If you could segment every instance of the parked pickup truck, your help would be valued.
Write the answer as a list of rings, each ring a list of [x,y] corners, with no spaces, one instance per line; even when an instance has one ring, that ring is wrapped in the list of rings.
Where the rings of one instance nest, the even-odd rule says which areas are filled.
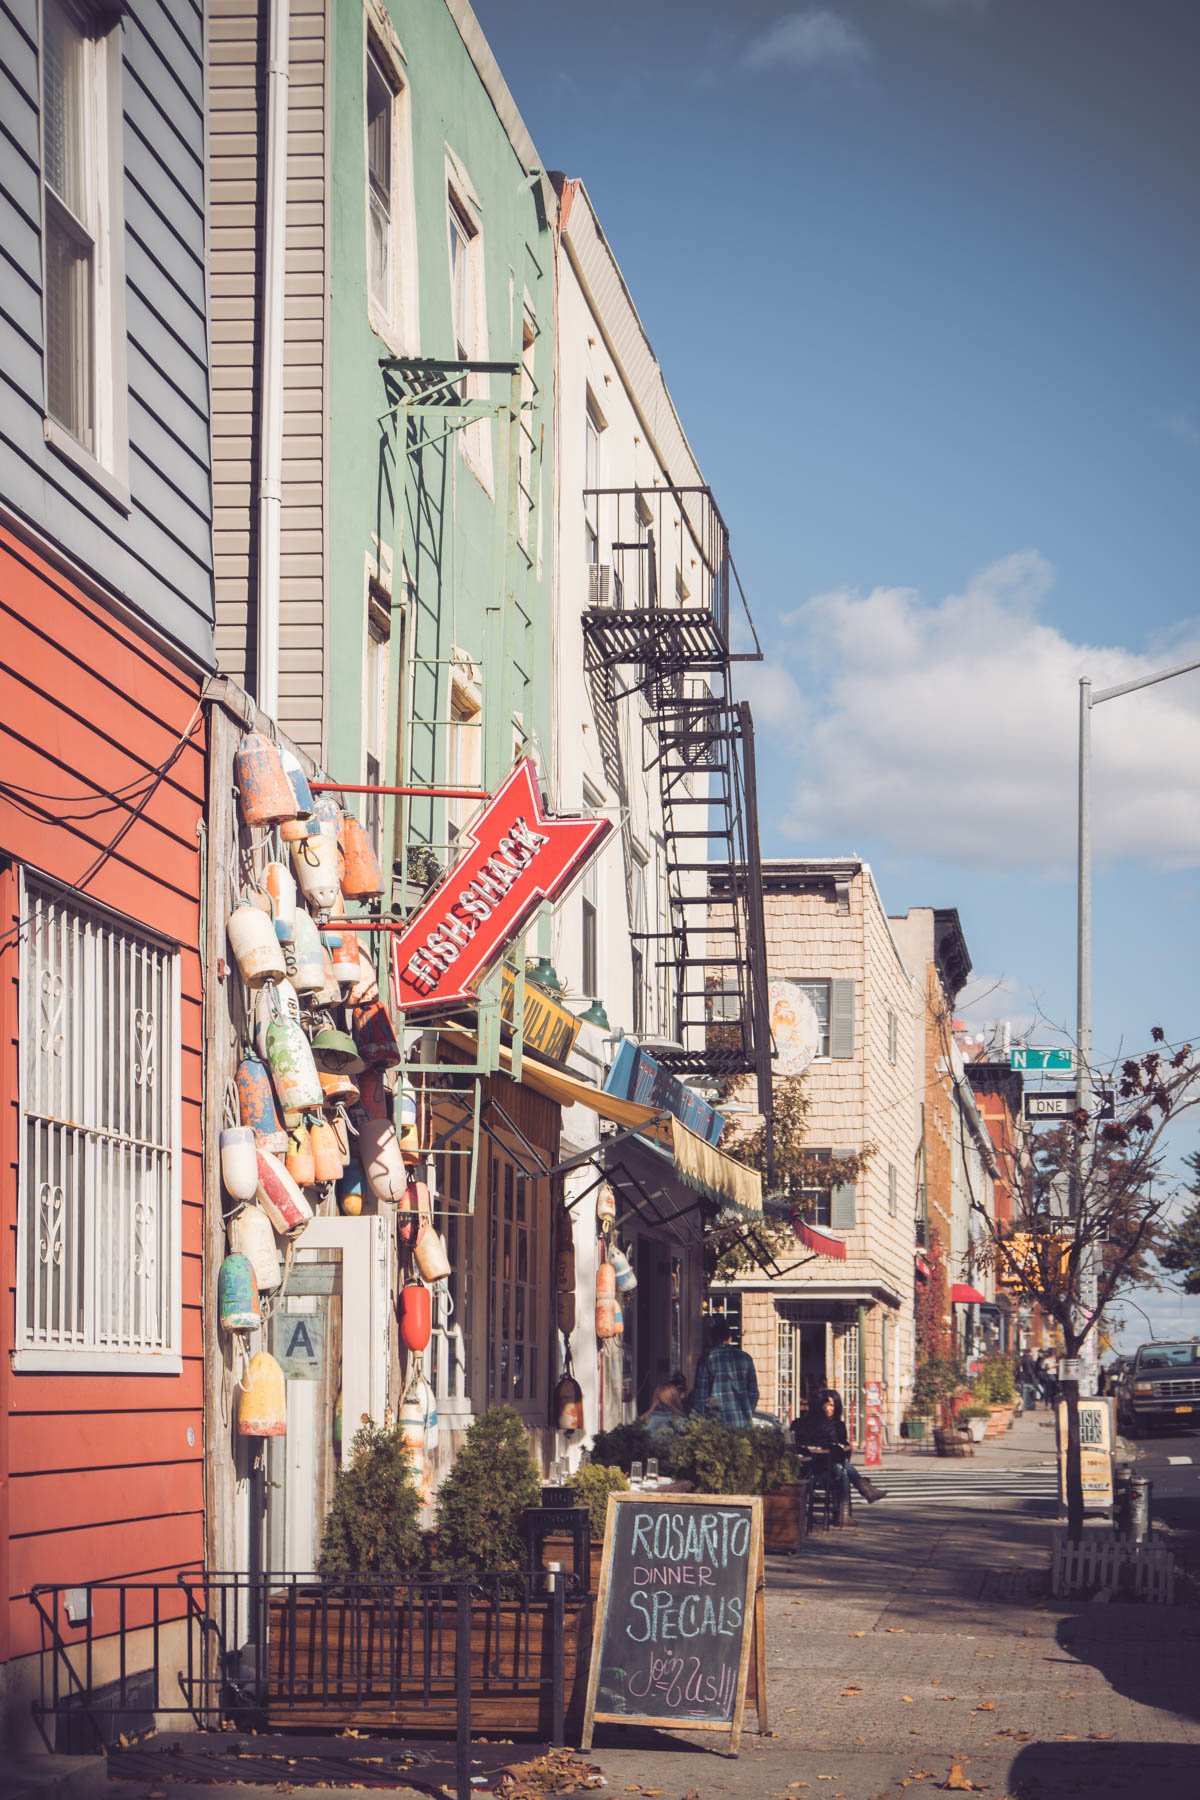
[[[1200,1338],[1183,1341],[1152,1342],[1139,1347],[1123,1374],[1117,1395],[1118,1427],[1129,1436],[1136,1436],[1158,1425],[1200,1423]]]

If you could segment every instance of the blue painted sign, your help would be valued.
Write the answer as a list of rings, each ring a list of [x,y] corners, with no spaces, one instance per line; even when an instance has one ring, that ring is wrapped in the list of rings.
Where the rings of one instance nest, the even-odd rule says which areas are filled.
[[[606,1093],[672,1114],[693,1132],[714,1146],[718,1144],[727,1122],[724,1115],[689,1089],[630,1038],[625,1038],[620,1044],[605,1083]]]

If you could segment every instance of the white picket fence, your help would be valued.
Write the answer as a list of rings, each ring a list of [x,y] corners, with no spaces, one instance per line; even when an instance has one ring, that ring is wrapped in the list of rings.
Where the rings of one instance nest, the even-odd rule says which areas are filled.
[[[1174,1602],[1175,1562],[1170,1546],[1149,1542],[1137,1542],[1100,1532],[1086,1534],[1080,1543],[1070,1543],[1064,1533],[1055,1533],[1052,1566],[1052,1593],[1062,1598],[1084,1590],[1121,1590],[1149,1603],[1170,1605]]]

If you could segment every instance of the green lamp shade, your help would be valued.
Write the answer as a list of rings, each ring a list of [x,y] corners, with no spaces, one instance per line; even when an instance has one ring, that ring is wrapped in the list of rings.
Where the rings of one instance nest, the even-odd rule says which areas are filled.
[[[564,992],[564,986],[553,966],[547,957],[542,956],[535,961],[526,965],[526,977],[542,988],[559,993]]]
[[[599,999],[594,999],[586,1010],[577,1016],[581,1022],[596,1026],[606,1031],[611,1031],[611,1025],[602,1003]]]

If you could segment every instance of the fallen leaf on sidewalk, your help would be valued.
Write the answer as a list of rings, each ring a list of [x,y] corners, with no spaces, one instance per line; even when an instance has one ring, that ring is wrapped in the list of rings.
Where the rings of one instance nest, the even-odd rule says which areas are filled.
[[[976,1791],[977,1784],[971,1781],[965,1774],[961,1760],[954,1758],[952,1762],[946,1781],[942,1784],[944,1790],[967,1791]]]
[[[1058,1734],[1058,1741],[1078,1741],[1078,1737],[1077,1734]]]
[[[1111,1739],[1112,1734],[1104,1732],[1093,1732],[1089,1734],[1089,1738],[1095,1740],[1106,1740]]]
[[[863,1691],[860,1685],[850,1684],[841,1690],[842,1695],[846,1695],[860,1693]]]
[[[889,1634],[904,1634],[904,1628],[890,1627],[887,1630]]]
[[[995,1710],[995,1704],[991,1702],[981,1702],[973,1709],[977,1712],[986,1712]]]
[[[866,1634],[862,1631],[855,1631],[848,1634],[853,1638],[863,1638]]]
[[[902,1695],[901,1697],[904,1702],[910,1704],[914,1703],[912,1697],[907,1695]]]

